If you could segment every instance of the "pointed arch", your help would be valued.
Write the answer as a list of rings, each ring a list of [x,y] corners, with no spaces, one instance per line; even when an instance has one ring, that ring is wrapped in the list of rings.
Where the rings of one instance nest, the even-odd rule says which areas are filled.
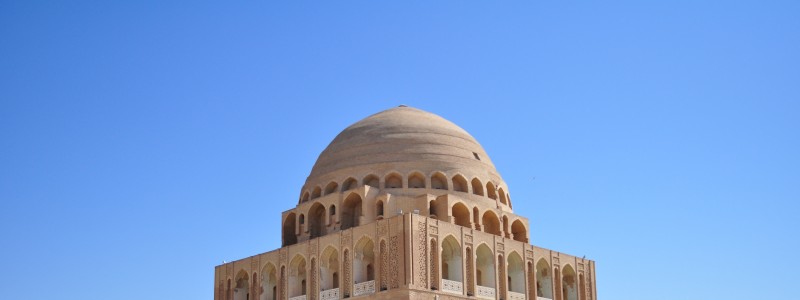
[[[283,246],[293,245],[297,243],[296,228],[296,219],[295,221],[296,216],[294,212],[290,212],[292,213],[288,213],[283,223],[282,229],[283,233]]]
[[[495,288],[495,266],[493,253],[485,243],[483,243],[476,248],[476,280],[477,286],[492,288]]]
[[[442,242],[441,250],[442,272],[442,279],[460,282],[463,283],[462,264],[463,260],[462,255],[461,245],[454,236],[448,235]]]
[[[276,267],[272,263],[268,263],[261,269],[261,290],[259,300],[277,300],[277,286],[278,282],[277,271]]]
[[[576,273],[572,266],[567,264],[563,267],[562,282],[562,295],[564,300],[578,300],[577,281]]]
[[[506,198],[506,194],[503,189],[504,188],[500,187],[497,192],[499,196],[499,200],[502,204],[507,205],[508,205],[508,203]]]
[[[324,190],[324,195],[326,195],[334,193],[338,191],[338,183],[334,181],[331,181],[331,182],[327,184]]]
[[[524,294],[525,292],[525,274],[524,267],[525,265],[520,255],[515,251],[514,251],[509,254],[507,259],[508,261],[508,272],[507,270],[508,278],[508,283],[507,287],[509,291]]]
[[[374,280],[374,244],[371,238],[364,236],[356,243],[354,250],[354,270],[353,272],[355,284]]]
[[[411,188],[426,188],[425,178],[422,174],[418,172],[414,172],[409,175],[408,180],[408,187]]]
[[[235,287],[233,293],[233,300],[248,300],[250,296],[250,288],[249,277],[246,271],[240,270],[237,274],[235,278]]]
[[[471,182],[473,194],[477,195],[482,196],[484,195],[483,191],[483,187],[481,181],[477,178],[473,178]]]
[[[311,199],[315,199],[320,197],[321,195],[321,188],[318,186],[317,186],[312,190]]]
[[[452,178],[453,188],[454,191],[463,192],[468,192],[468,185],[467,181],[462,175],[458,174]]]
[[[348,229],[352,227],[356,227],[360,225],[360,221],[362,214],[362,200],[361,196],[356,193],[352,193],[343,201],[343,207],[342,214],[340,219],[341,225],[341,229],[344,230]]]
[[[518,219],[513,222],[511,226],[511,230],[513,237],[513,239],[522,242],[528,242],[527,230],[525,226],[521,220]]]
[[[378,176],[374,175],[375,174],[371,174],[363,178],[363,185],[368,186],[374,187],[375,188],[379,188],[380,186],[379,180]]]
[[[339,269],[339,255],[338,250],[334,247],[329,245],[323,250],[319,260],[320,270],[320,282],[321,290],[327,290],[334,289],[339,287],[338,277]]]
[[[376,204],[376,215],[377,217],[382,218],[384,215],[384,201],[381,199],[382,200],[378,200]]]
[[[553,293],[552,278],[549,264],[544,258],[540,258],[536,265],[536,286],[537,296],[545,298],[553,299]]]
[[[444,174],[440,172],[435,172],[431,177],[431,188],[434,189],[444,190],[448,190],[448,182],[447,178]]]
[[[309,219],[309,223],[310,238],[314,238],[322,236],[326,234],[326,229],[327,227],[325,223],[326,211],[324,206],[318,202],[315,202],[311,207],[308,212]]]
[[[490,181],[491,182],[487,182],[486,186],[486,190],[487,196],[491,199],[496,200],[497,198],[497,192],[494,184]]]
[[[306,286],[307,282],[306,269],[306,260],[304,256],[298,254],[293,257],[290,263],[289,272],[289,298],[304,295],[306,295],[307,288]]]
[[[301,203],[309,201],[310,195],[311,194],[307,191],[305,191],[302,196],[300,201]]]
[[[487,210],[483,215],[482,220],[482,227],[484,232],[490,233],[498,236],[502,236],[499,219],[497,215],[491,210]]]
[[[471,228],[470,212],[466,205],[460,202],[454,204],[451,210],[451,215],[453,216],[454,222],[457,225],[469,228]]]
[[[401,188],[403,187],[403,183],[402,176],[399,174],[394,172],[387,175],[386,175],[384,184],[385,188]]]
[[[343,182],[342,187],[342,191],[348,191],[353,189],[357,187],[358,185],[358,183],[355,178],[349,177]]]

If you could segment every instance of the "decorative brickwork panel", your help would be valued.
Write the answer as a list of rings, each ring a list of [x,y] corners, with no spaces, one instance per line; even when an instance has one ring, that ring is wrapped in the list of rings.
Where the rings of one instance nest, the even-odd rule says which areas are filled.
[[[352,264],[350,256],[349,249],[345,249],[343,253],[344,253],[343,260],[343,268],[344,268],[343,272],[344,276],[343,287],[343,293],[345,297],[349,297],[351,293],[350,294],[350,289],[352,285],[352,276],[351,272]]]
[[[499,285],[499,289],[500,297],[501,299],[505,299],[507,298],[505,292],[506,292],[506,288],[507,280],[504,256],[499,254],[498,258],[498,262],[497,264],[498,268],[499,280],[498,279]]]
[[[428,257],[426,249],[427,249],[426,234],[427,230],[425,222],[418,222],[418,230],[415,232],[417,244],[416,249],[417,254],[416,257],[416,268],[414,268],[414,272],[417,277],[416,281],[416,285],[421,288],[428,289],[427,274],[427,263]]]
[[[431,240],[430,247],[429,255],[430,259],[429,261],[430,271],[430,289],[438,289],[438,280],[439,276],[438,273],[438,249],[436,240]]]
[[[390,240],[390,244],[391,262],[390,260],[391,268],[391,275],[390,288],[399,288],[400,284],[399,276],[400,278],[399,264],[401,252],[399,248],[399,236],[392,236]]]
[[[317,286],[317,271],[316,258],[312,258],[311,260],[310,277],[310,291],[313,291],[309,293],[306,294],[310,295],[310,300],[316,300],[317,298],[317,293],[314,291],[318,291],[319,289]]]
[[[474,289],[473,291],[474,281],[474,277],[473,273],[474,271],[472,251],[471,244],[466,249],[466,271],[467,293],[469,295],[474,295]]]
[[[389,269],[389,263],[387,249],[385,240],[381,240],[379,248],[380,254],[380,280],[379,289],[384,290],[388,289]]]

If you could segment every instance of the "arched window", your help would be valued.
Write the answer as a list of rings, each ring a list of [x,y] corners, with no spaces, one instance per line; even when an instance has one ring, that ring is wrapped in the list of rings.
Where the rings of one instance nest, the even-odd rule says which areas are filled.
[[[302,197],[301,198],[301,203],[304,202],[310,201],[309,200],[310,195],[308,191],[307,191],[305,192],[304,192]]]
[[[464,227],[471,228],[470,213],[468,208],[462,203],[456,203],[452,208],[452,215],[456,224]]]
[[[375,175],[370,174],[363,179],[363,184],[367,186],[370,186],[375,188],[379,188],[379,178]]]
[[[303,234],[305,231],[305,218],[304,214],[301,214],[300,213],[298,222],[299,226],[299,234]]]
[[[486,191],[489,198],[496,200],[497,198],[496,190],[494,184],[491,182],[487,182],[486,187]]]
[[[525,265],[521,257],[516,252],[512,252],[508,257],[508,291],[523,294],[524,298],[525,288],[525,280],[524,267]]]
[[[314,238],[322,236],[326,234],[325,214],[326,210],[324,206],[318,202],[313,204],[309,211],[310,224],[309,228],[310,232],[310,238]]]
[[[329,209],[329,224],[334,224],[335,222],[336,211],[336,207],[335,205],[331,205]]]
[[[483,187],[481,182],[478,178],[474,178],[471,183],[472,185],[473,194],[477,195],[482,196],[484,195],[483,191]]]
[[[424,188],[426,187],[425,183],[425,179],[423,175],[419,172],[415,172],[410,175],[409,174],[408,183],[409,188]]]
[[[233,300],[249,300],[249,293],[250,289],[249,280],[248,274],[242,269],[236,276],[236,285],[234,291]]]
[[[468,187],[466,179],[463,176],[459,175],[455,175],[452,180],[453,184],[453,189],[454,191],[463,192],[468,192]]]
[[[372,240],[366,237],[362,237],[356,244],[355,249],[354,262],[354,279],[356,284],[362,283],[374,280],[374,245]],[[352,296],[358,296],[362,294],[356,294]]]
[[[434,219],[438,217],[437,212],[437,206],[435,201],[430,201],[429,204],[429,217]]]
[[[431,187],[434,189],[447,190],[448,188],[447,179],[445,175],[441,173],[437,172],[431,177]]]
[[[495,283],[495,276],[494,257],[491,250],[484,243],[477,247],[476,254],[477,258],[476,261],[476,277],[478,289],[478,297],[486,293],[481,291],[487,289],[494,293]]]
[[[277,277],[276,270],[275,266],[269,263],[262,269],[261,274],[261,285],[263,290],[260,295],[259,300],[277,300],[275,292],[277,285]]]
[[[462,268],[462,263],[463,259],[460,245],[456,239],[452,236],[447,236],[442,242],[441,258],[442,262],[442,279],[459,282],[463,283]],[[453,290],[452,289],[447,291],[461,293],[463,290]],[[448,284],[443,284],[443,290],[448,289]]]
[[[542,258],[537,262],[536,267],[536,286],[537,296],[545,298],[553,299],[552,278],[550,274],[550,267],[546,260]]]
[[[527,231],[524,225],[521,220],[516,220],[512,223],[511,227],[511,231],[513,235],[513,239],[519,241],[528,243]]]
[[[325,188],[324,193],[326,195],[337,192],[338,187],[338,183],[334,182],[330,182]]]
[[[563,300],[578,300],[578,295],[576,286],[577,282],[576,274],[574,270],[570,265],[567,265],[563,268],[562,287]]]
[[[392,174],[387,175],[385,179],[385,188],[402,188],[403,186],[402,182],[402,178],[399,174],[395,173],[390,173]]]
[[[506,193],[504,191],[502,187],[498,189],[499,199],[500,202],[505,205],[508,205],[506,197]]]
[[[362,215],[362,199],[358,194],[352,193],[347,197],[343,203],[343,209],[342,214],[340,218],[341,225],[341,229],[343,230],[358,226],[360,225],[360,219]]]
[[[376,215],[380,217],[384,216],[384,204],[382,200],[378,200],[380,201],[377,201],[376,211]]]
[[[295,213],[288,213],[284,221],[282,230],[283,232],[283,246],[293,245],[297,243],[296,230],[296,224]]]
[[[321,195],[321,188],[318,186],[314,188],[312,192],[311,199],[315,199],[320,197]]]
[[[338,277],[337,275],[339,271],[339,257],[338,252],[333,246],[327,246],[320,257],[320,283],[322,291],[338,288]]]
[[[500,236],[502,235],[500,226],[500,222],[496,214],[492,211],[486,211],[482,218],[482,225],[483,231],[489,233],[494,234]]]
[[[347,191],[356,188],[358,184],[357,185],[357,181],[353,178],[351,177],[344,181],[344,182],[342,185],[342,191]]]
[[[290,264],[289,285],[289,298],[299,296],[306,295],[306,261],[304,257],[298,254],[292,260]]]

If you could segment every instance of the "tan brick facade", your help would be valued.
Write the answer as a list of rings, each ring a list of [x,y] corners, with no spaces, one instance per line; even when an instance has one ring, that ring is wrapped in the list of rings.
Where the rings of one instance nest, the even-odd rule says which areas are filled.
[[[527,299],[596,300],[595,262],[529,245],[529,220],[513,213],[511,199],[508,189],[483,149],[466,131],[435,115],[412,108],[398,107],[369,117],[345,129],[320,156],[302,190],[297,207],[282,213],[283,247],[278,249],[215,267],[215,300],[325,300],[351,298],[368,299]]]

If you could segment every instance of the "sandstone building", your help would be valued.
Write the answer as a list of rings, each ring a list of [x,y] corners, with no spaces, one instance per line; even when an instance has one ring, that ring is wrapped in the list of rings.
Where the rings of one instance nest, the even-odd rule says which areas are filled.
[[[282,248],[215,267],[215,300],[324,300],[349,298],[358,299],[407,299],[596,300],[595,262],[531,245],[529,220],[514,213],[509,189],[480,144],[462,128],[436,115],[410,107],[401,106],[375,114],[352,125],[340,133],[320,155],[300,192],[296,207],[282,213]]]

